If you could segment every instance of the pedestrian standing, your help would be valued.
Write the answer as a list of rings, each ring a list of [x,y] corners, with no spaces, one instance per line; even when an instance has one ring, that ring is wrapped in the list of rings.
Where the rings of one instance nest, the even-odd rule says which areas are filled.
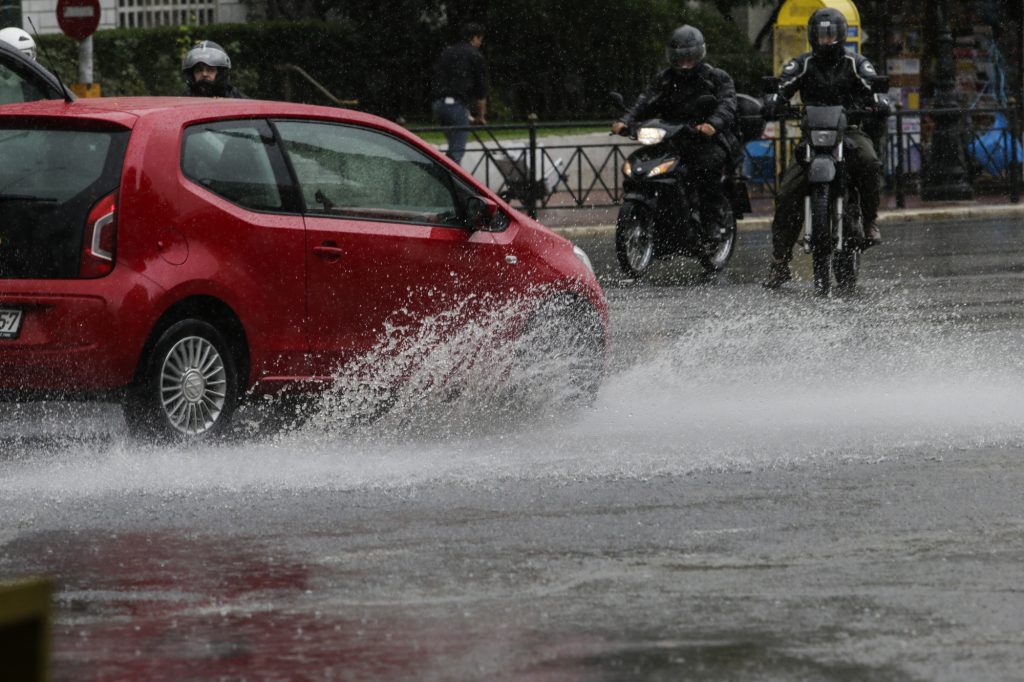
[[[460,42],[446,47],[434,66],[433,94],[434,98],[432,108],[435,119],[443,126],[456,128],[445,131],[448,144],[446,155],[459,164],[465,152],[469,132],[465,127],[471,124],[486,125],[486,74],[485,61],[480,51],[484,36],[484,26],[470,22],[463,27]]]

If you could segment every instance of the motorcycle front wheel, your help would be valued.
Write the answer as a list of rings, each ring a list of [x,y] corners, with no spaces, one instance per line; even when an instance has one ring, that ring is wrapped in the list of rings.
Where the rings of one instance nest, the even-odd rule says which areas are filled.
[[[847,247],[842,251],[834,253],[832,257],[832,266],[838,290],[844,293],[852,291],[855,287],[858,278],[860,261],[860,254],[859,250]]]
[[[655,215],[648,205],[633,201],[625,201],[619,211],[616,226],[616,254],[623,274],[638,279],[646,273],[653,261],[655,241]]]
[[[830,187],[826,184],[812,184],[811,189],[811,247],[815,293],[824,296],[829,294],[831,286],[831,274],[833,250],[833,242],[830,197]]]
[[[729,210],[728,225],[726,234],[721,236],[712,248],[698,259],[707,273],[720,271],[725,267],[731,258],[735,248],[737,237],[737,227],[735,215]]]

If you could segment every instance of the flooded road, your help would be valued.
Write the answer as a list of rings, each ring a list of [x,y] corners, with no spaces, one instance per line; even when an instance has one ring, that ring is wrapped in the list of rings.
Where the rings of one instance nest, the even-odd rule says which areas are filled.
[[[553,408],[523,426],[474,410],[472,389],[452,405],[415,404],[370,426],[339,427],[329,404],[309,424],[280,438],[191,449],[140,446],[124,438],[118,413],[108,406],[0,405],[0,576],[47,574],[58,580],[54,662],[56,679],[717,680],[1010,680],[1024,666],[1024,496],[1024,356],[1024,244],[1019,220],[912,225],[886,230],[888,244],[865,257],[860,292],[847,298],[815,300],[807,277],[771,294],[758,286],[767,252],[766,233],[743,232],[735,264],[714,283],[700,283],[693,268],[663,268],[643,286],[618,281],[606,243],[582,239],[609,293],[614,344],[612,371],[592,411],[573,413]]]

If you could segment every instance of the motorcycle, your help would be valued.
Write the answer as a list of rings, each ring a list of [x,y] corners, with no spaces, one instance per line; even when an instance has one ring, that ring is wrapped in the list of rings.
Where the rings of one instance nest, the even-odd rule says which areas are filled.
[[[736,172],[742,155],[732,155],[722,178],[723,190],[729,199],[732,211],[725,226],[708,235],[702,225],[698,194],[687,165],[681,162],[683,148],[702,135],[694,126],[655,119],[632,125],[621,133],[638,141],[641,146],[629,155],[623,166],[624,190],[623,202],[618,213],[615,233],[617,258],[623,273],[637,280],[647,273],[654,260],[679,254],[697,259],[708,274],[724,269],[734,252],[737,236],[736,221],[751,210],[745,177]],[[741,140],[758,138],[766,125],[760,113],[762,103],[751,97],[739,94],[741,114]],[[696,101],[696,109],[704,116],[710,115],[717,107],[717,98],[705,94]],[[612,92],[611,98],[625,112],[626,107],[621,94]]]
[[[833,277],[838,290],[844,293],[853,290],[859,277],[861,253],[872,244],[865,239],[859,193],[848,177],[844,152],[844,133],[848,126],[847,114],[854,113],[869,116],[888,113],[888,103],[881,94],[888,90],[888,78],[879,76],[872,84],[877,108],[852,111],[840,106],[826,106],[807,104],[795,107],[787,103],[777,115],[800,117],[801,139],[795,153],[797,162],[805,166],[809,191],[804,198],[804,221],[800,243],[804,252],[811,255],[815,294],[829,295]],[[774,77],[765,78],[765,92],[768,97],[778,94],[780,80]]]

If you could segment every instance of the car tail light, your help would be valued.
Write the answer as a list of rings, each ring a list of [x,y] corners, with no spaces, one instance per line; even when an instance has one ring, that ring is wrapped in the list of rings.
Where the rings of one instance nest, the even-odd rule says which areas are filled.
[[[105,276],[114,269],[117,227],[116,214],[116,192],[112,192],[98,201],[90,211],[86,223],[84,234],[80,268],[80,278],[96,278]]]

